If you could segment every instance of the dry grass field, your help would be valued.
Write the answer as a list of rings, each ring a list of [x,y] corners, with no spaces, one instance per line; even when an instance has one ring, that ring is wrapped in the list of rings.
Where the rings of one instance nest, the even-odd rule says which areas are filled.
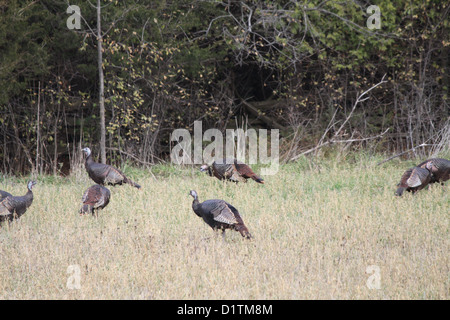
[[[142,185],[141,191],[129,186],[108,187],[112,192],[111,202],[97,217],[79,216],[78,211],[83,191],[93,183],[83,170],[68,178],[41,177],[34,189],[34,203],[20,220],[0,228],[0,299],[449,299],[449,214],[450,210],[449,181],[444,189],[436,184],[414,195],[407,193],[401,198],[393,196],[402,172],[415,162],[394,160],[377,167],[377,160],[362,155],[344,161],[326,160],[311,162],[305,160],[282,166],[276,175],[264,177],[266,184],[260,185],[251,181],[245,184],[224,183],[199,172],[196,168],[179,169],[168,166],[153,174],[126,167],[125,172]],[[195,188],[201,201],[213,198],[223,199],[238,208],[254,239],[250,241],[243,239],[238,232],[228,231],[225,241],[191,211],[192,198],[187,193]],[[26,192],[25,179],[10,178],[1,180],[0,189],[19,195]]]

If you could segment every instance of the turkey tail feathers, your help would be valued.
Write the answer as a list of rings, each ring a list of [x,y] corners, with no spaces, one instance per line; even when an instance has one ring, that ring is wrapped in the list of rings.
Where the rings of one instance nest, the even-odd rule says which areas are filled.
[[[259,183],[264,184],[264,180],[258,176],[256,175],[251,176],[252,179]]]
[[[124,178],[124,182],[131,185],[132,186],[136,187],[137,189],[141,189],[141,185],[139,185],[139,184],[124,176],[125,180]]]

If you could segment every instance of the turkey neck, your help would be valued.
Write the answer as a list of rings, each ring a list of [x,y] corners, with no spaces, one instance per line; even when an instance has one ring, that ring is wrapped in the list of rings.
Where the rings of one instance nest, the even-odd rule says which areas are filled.
[[[201,216],[199,212],[200,204],[198,200],[198,197],[195,197],[192,204],[193,211],[200,217]]]
[[[32,190],[28,188],[28,190],[26,194],[24,196],[25,201],[27,205],[27,207],[32,204],[33,198],[33,194]]]
[[[91,164],[95,161],[92,160],[91,154],[87,157],[86,158],[85,165],[88,166],[86,165]]]

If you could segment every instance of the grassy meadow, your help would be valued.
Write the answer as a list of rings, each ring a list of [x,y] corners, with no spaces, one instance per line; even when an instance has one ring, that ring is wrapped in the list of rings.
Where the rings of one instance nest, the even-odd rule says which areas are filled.
[[[0,227],[0,299],[449,299],[449,219],[450,205],[449,186],[434,185],[414,195],[407,193],[400,198],[394,196],[397,184],[404,170],[419,161],[401,161],[396,159],[379,166],[375,164],[384,158],[357,155],[344,159],[302,160],[282,166],[276,175],[264,177],[266,184],[260,185],[251,180],[244,184],[225,183],[201,173],[193,167],[154,166],[152,172],[125,167],[125,174],[142,185],[141,191],[127,185],[109,188],[112,194],[110,204],[96,217],[78,215],[83,191],[93,183],[83,169],[68,177],[39,177],[34,190],[34,202],[22,218],[14,223]],[[225,241],[191,211],[192,198],[188,194],[192,188],[198,192],[200,201],[217,197],[233,204],[240,212],[254,239],[250,241],[244,239],[235,231],[227,231]],[[16,195],[26,194],[26,178],[1,179],[0,188]],[[75,275],[80,286],[73,287]],[[379,272],[370,271],[373,265]],[[256,173],[262,167],[254,166]]]

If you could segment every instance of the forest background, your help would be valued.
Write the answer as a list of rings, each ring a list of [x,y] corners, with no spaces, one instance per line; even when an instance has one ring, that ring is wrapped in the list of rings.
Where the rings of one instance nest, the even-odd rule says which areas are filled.
[[[158,0],[150,1],[48,1],[0,0],[0,171],[4,174],[50,173],[68,175],[72,167],[82,162],[80,148],[88,145],[100,161],[122,166],[127,162],[140,167],[170,161],[171,135],[174,129],[185,128],[192,131],[194,121],[201,120],[204,129],[259,128],[280,130],[280,156],[282,162],[289,162],[305,155],[323,152],[336,145],[343,150],[360,150],[388,154],[402,153],[409,154],[440,152],[450,144],[449,71],[449,5],[446,1],[328,0],[289,1],[183,1]],[[373,4],[379,8],[380,28],[369,28],[368,21],[375,12],[366,10]],[[75,14],[69,6],[79,6],[81,22],[79,28],[69,28]]]

